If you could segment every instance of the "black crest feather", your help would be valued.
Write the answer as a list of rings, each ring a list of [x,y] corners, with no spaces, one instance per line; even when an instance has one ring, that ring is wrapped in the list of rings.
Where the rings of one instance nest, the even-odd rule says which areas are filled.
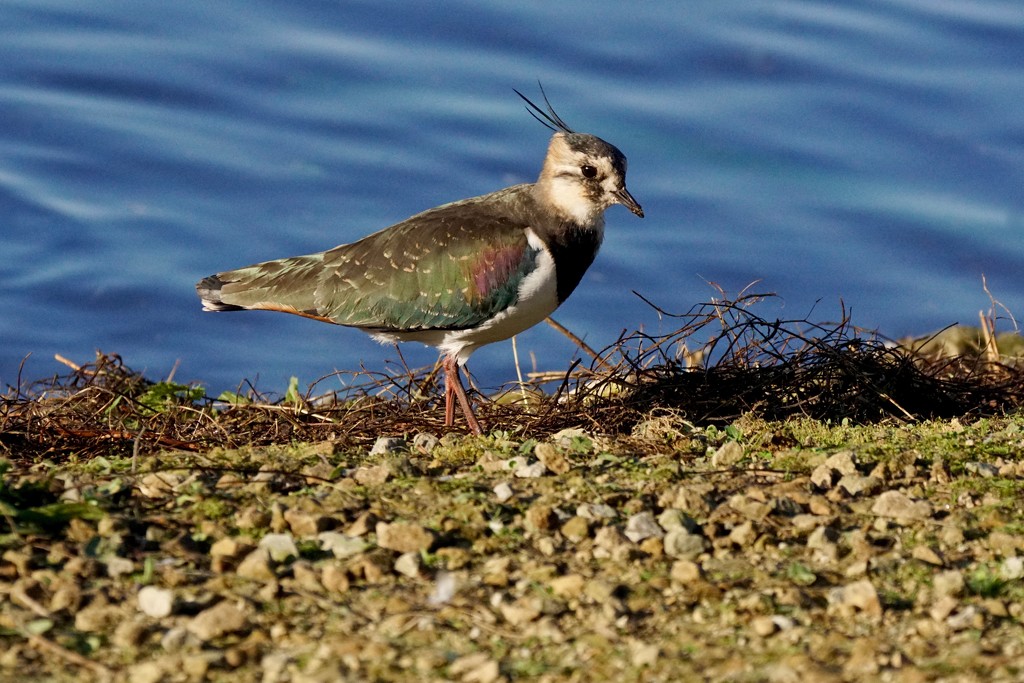
[[[554,133],[559,131],[570,134],[575,133],[555,111],[548,99],[541,83],[538,81],[539,88],[546,106],[546,110],[540,107],[520,92],[513,88],[514,92],[527,103],[527,111],[539,122]]]

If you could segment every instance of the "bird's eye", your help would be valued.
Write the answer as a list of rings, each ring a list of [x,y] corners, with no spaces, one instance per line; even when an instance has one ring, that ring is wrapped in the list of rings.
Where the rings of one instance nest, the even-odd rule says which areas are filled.
[[[582,165],[581,168],[581,172],[584,177],[590,179],[596,177],[597,173],[597,169],[590,165]]]

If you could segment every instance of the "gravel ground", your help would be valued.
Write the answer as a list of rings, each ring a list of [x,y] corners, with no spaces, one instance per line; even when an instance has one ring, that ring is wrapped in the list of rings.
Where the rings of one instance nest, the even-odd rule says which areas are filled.
[[[772,423],[746,418],[726,429],[698,429],[668,414],[641,423],[631,436],[610,438],[568,430],[540,443],[513,435],[383,438],[370,448],[343,450],[330,443],[210,451],[199,455],[169,451],[147,459],[102,458],[59,463],[11,463],[0,488],[0,680],[232,681],[449,680],[482,683],[501,681],[686,681],[1007,681],[1024,679],[1024,511],[1024,415],[962,424],[955,420],[914,425],[830,426],[808,420]]]

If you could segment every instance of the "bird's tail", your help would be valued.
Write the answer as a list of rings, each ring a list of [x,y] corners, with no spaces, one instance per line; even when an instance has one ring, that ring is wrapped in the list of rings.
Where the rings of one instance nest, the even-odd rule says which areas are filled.
[[[320,318],[316,301],[316,292],[319,279],[323,269],[323,253],[266,262],[205,277],[196,284],[196,291],[202,301],[203,309],[209,311],[263,310],[282,311],[310,317]]]
[[[225,303],[221,298],[221,291],[224,283],[219,274],[206,277],[196,284],[196,289],[203,305],[203,310],[210,311],[223,311],[244,310],[244,306]]]

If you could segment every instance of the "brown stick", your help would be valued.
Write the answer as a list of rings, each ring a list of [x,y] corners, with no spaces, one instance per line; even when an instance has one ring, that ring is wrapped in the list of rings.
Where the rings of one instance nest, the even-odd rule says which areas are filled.
[[[595,351],[579,337],[549,316],[545,320],[549,325],[560,332],[568,338],[582,350],[604,368],[610,371],[614,369],[611,365],[602,359],[596,351]]]

